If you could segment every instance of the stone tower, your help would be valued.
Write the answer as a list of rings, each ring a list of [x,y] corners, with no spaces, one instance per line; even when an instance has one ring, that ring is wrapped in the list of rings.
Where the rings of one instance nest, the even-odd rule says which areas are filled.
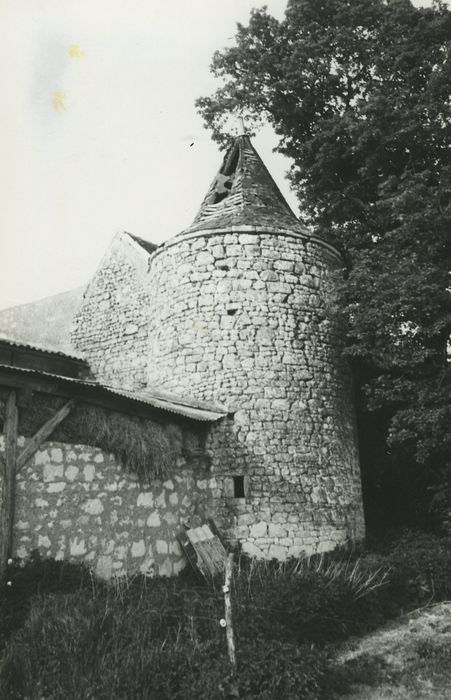
[[[281,558],[331,549],[337,544],[364,537],[361,490],[350,372],[342,356],[343,335],[333,313],[333,272],[341,264],[337,250],[304,229],[293,214],[246,135],[234,139],[192,225],[152,253],[148,287],[150,301],[147,383],[178,393],[227,404],[234,416],[212,428],[209,439],[214,484],[212,514],[231,539],[241,542],[243,550],[256,556]]]

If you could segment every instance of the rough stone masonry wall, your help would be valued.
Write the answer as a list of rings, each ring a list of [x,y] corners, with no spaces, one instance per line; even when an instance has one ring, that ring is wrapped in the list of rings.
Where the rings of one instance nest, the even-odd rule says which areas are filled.
[[[139,572],[149,575],[169,576],[178,573],[185,564],[177,539],[177,533],[183,530],[183,524],[200,524],[211,514],[209,509],[213,493],[218,496],[216,481],[212,475],[180,458],[177,466],[167,480],[141,485],[134,476],[126,473],[113,456],[98,449],[82,445],[49,442],[44,445],[30,462],[18,475],[14,537],[14,556],[26,559],[35,548],[44,556],[89,564],[97,575],[106,578]],[[21,437],[18,442],[20,447],[26,444],[26,439]],[[0,440],[0,453],[4,449],[3,436]]]
[[[340,354],[342,346],[341,332],[332,312],[331,271],[337,267],[337,253],[317,240],[287,233],[213,232],[180,236],[159,249],[153,257],[149,280],[149,294],[153,301],[150,329],[149,382],[205,399],[220,401],[236,412],[234,418],[211,428],[212,469],[222,495],[216,499],[216,518],[232,540],[240,540],[244,551],[257,556],[281,558],[331,549],[349,539],[362,538],[364,531],[360,478],[349,370]],[[233,498],[233,475],[243,475],[246,492],[245,498]]]
[[[145,386],[146,368],[148,318],[150,309],[150,300],[144,285],[148,268],[149,254],[126,234],[118,234],[87,289],[80,309],[74,320],[74,326],[71,337],[74,347],[86,357],[96,378],[100,381],[126,389],[135,390]]]

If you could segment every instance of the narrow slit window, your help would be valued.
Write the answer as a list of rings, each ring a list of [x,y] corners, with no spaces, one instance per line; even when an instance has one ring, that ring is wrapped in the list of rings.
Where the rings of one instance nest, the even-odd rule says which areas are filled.
[[[237,498],[245,498],[245,489],[244,476],[234,476],[233,478],[234,490],[234,497]]]

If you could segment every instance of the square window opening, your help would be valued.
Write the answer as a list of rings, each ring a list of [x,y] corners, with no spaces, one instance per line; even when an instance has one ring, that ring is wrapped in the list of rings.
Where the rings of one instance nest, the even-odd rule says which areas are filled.
[[[233,476],[234,493],[234,497],[237,498],[245,498],[245,487],[244,476],[236,475],[238,476]]]

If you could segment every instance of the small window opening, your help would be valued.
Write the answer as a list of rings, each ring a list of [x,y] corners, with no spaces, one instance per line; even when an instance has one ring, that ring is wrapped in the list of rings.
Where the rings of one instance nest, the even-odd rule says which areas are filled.
[[[233,478],[234,490],[234,497],[237,498],[245,498],[245,491],[244,476],[234,476]]]
[[[234,316],[237,312],[237,309],[233,308],[231,308],[227,310],[227,314],[230,316]]]

